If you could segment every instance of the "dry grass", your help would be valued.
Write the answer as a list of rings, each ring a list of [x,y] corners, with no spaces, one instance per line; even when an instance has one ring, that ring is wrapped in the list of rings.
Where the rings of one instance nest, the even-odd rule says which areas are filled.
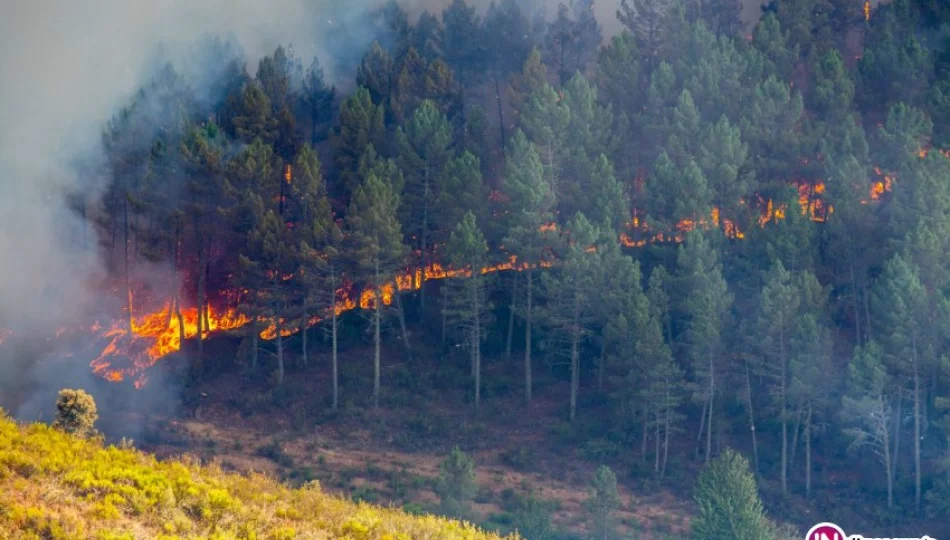
[[[319,539],[384,540],[433,539],[499,540],[498,536],[485,533],[466,523],[429,516],[414,517],[395,510],[349,502],[325,493],[314,482],[300,489],[292,489],[260,474],[240,475],[223,472],[219,466],[200,463],[192,458],[158,461],[154,456],[68,436],[43,424],[21,425],[0,416],[0,539],[61,539],[88,538],[107,539],[172,538],[245,539]]]

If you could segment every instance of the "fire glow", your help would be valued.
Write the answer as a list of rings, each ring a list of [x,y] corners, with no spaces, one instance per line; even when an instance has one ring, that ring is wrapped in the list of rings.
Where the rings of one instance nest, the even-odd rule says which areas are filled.
[[[197,337],[199,325],[198,308],[192,307],[176,312],[174,301],[168,300],[160,309],[116,322],[106,328],[96,321],[90,329],[105,345],[90,365],[95,374],[114,383],[133,378],[136,388],[141,388],[147,381],[146,371],[164,357],[181,350],[184,341]],[[471,276],[471,269],[451,269],[436,262],[423,269],[405,272],[394,280],[379,287],[366,287],[357,295],[351,286],[337,290],[336,315],[359,308],[369,309],[375,306],[378,291],[384,305],[392,305],[394,293],[419,290],[426,281]],[[652,231],[636,211],[628,227],[637,238],[622,233],[620,240],[627,247],[643,247],[649,243],[680,242],[686,233],[697,228],[721,227],[728,238],[742,239],[745,235],[733,221],[722,216],[719,208],[714,208],[707,218],[679,220],[670,233]],[[241,328],[252,322],[251,318],[241,313],[236,307],[216,308],[208,306],[203,314],[202,339],[214,333]],[[834,209],[821,200],[826,188],[823,182],[797,182],[799,206],[802,214],[817,222],[824,222]],[[787,207],[760,199],[756,202],[762,210],[758,222],[759,227],[786,218]],[[880,200],[893,187],[894,177],[875,167],[876,180],[871,183],[868,202]],[[526,263],[519,263],[514,255],[508,261],[480,269],[482,274],[506,271],[522,271],[531,267]],[[277,339],[277,327],[272,319],[257,319],[260,337],[265,340]],[[288,337],[298,333],[302,326],[299,322],[281,321],[281,336]],[[312,317],[305,323],[308,328],[328,317],[328,313]],[[8,331],[0,329],[0,344],[12,334]],[[557,225],[552,223],[542,226],[542,231],[555,231]],[[539,267],[551,267],[552,263],[544,260]],[[286,281],[294,278],[293,274],[281,277]],[[285,180],[289,180],[290,168],[285,171]],[[922,157],[928,153],[926,148],[920,152]],[[123,368],[121,358],[128,358]]]

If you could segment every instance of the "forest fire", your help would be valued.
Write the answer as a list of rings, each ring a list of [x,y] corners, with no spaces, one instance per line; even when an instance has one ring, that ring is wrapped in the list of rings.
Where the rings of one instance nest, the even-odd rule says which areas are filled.
[[[101,340],[108,342],[90,365],[92,372],[110,382],[119,382],[134,378],[135,388],[142,388],[147,382],[146,371],[164,357],[180,350],[184,341],[196,337],[198,333],[198,310],[194,308],[182,309],[180,319],[171,300],[160,309],[143,315],[134,316],[131,321],[117,321],[105,329],[97,321],[90,330]],[[213,333],[237,329],[250,323],[253,319],[242,313],[235,306],[220,310],[209,306],[205,313],[202,336],[206,338]],[[407,272],[380,287],[383,305],[391,305],[396,291],[418,290],[421,286],[423,270],[419,269],[414,272]],[[357,302],[348,288],[337,290],[336,315],[358,308],[369,309],[374,306],[377,291],[373,288],[362,289]],[[435,280],[472,275],[468,269],[451,269],[434,262],[424,270],[425,280]],[[523,271],[529,267],[526,263],[518,264],[516,256],[510,256],[508,261],[482,268],[480,272],[486,274],[502,271]],[[269,341],[277,338],[277,328],[272,320],[262,318],[258,320],[264,328],[259,334],[261,339]],[[282,319],[281,337],[296,335],[301,329],[299,322],[289,324]],[[326,318],[326,314],[309,318],[306,327],[314,326]],[[8,334],[0,330],[0,344]],[[542,262],[540,267],[550,267],[552,263]],[[281,276],[286,280],[293,276]],[[128,364],[123,367],[126,357]]]
[[[198,334],[198,310],[194,308],[182,309],[180,316],[173,312],[173,304],[169,301],[158,311],[135,317],[130,321],[116,322],[102,333],[101,338],[110,340],[100,354],[89,364],[94,373],[110,381],[117,382],[130,377],[137,377],[135,385],[140,388],[145,382],[144,371],[155,364],[159,359],[181,349],[183,336],[186,340]],[[205,337],[212,332],[232,329],[245,325],[250,319],[232,307],[220,312],[209,306],[204,315],[205,329],[203,333]],[[118,355],[129,356],[130,366],[123,368],[116,367],[114,361]]]

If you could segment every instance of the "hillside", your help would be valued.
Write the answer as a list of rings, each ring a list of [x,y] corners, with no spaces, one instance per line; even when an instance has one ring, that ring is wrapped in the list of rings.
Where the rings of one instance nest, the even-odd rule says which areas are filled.
[[[188,459],[160,461],[147,454],[70,437],[41,423],[21,426],[4,417],[0,419],[0,539],[39,538],[59,539],[76,538],[124,539],[143,538],[288,539],[294,538],[401,539],[416,538],[491,539],[500,537],[484,533],[467,524],[429,516],[415,517],[398,511],[349,502],[323,493],[315,482],[301,489],[291,489],[261,475],[242,476],[223,472],[220,468]]]

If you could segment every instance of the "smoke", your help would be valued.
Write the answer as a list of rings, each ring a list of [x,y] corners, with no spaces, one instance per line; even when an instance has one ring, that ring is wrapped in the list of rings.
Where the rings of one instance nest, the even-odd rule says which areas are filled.
[[[12,329],[21,341],[45,340],[59,328],[73,324],[93,307],[102,308],[104,294],[99,284],[105,272],[95,230],[77,210],[95,206],[108,182],[100,139],[107,122],[155,73],[156,59],[169,60],[187,75],[199,94],[213,82],[201,78],[209,73],[220,73],[221,65],[209,65],[215,60],[193,54],[195,42],[205,35],[219,36],[239,45],[253,74],[258,59],[282,44],[290,44],[305,63],[317,56],[333,81],[344,82],[353,76],[344,68],[361,55],[378,30],[366,15],[384,0],[200,0],[154,0],[148,3],[113,0],[9,0],[0,21],[0,295],[0,328]],[[29,347],[0,346],[0,399],[14,387],[21,391],[32,383],[52,390],[88,379],[88,366],[76,362],[76,369],[29,368],[43,358],[43,348],[32,342]],[[615,15],[620,0],[598,0],[594,8],[607,36],[620,30]],[[413,17],[425,9],[439,14],[450,0],[410,0],[400,2]],[[745,0],[745,15],[752,21],[759,13],[759,1]],[[546,3],[547,13],[556,14],[557,0],[531,0]],[[473,1],[483,13],[489,0]]]

